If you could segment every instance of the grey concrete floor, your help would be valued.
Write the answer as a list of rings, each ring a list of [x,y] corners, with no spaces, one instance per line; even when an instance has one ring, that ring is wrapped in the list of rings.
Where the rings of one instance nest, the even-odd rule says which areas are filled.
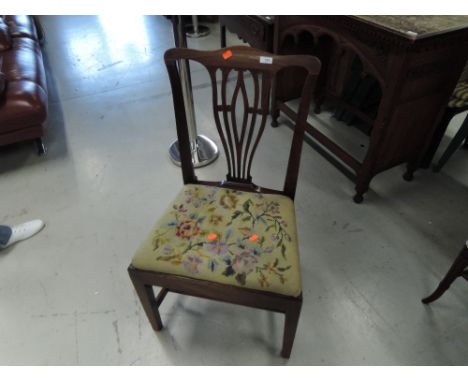
[[[40,17],[47,35],[44,50],[48,72],[50,107],[45,140],[50,153],[37,158],[33,144],[26,143],[0,148],[0,224],[13,224],[40,216],[48,225],[38,236],[0,252],[0,364],[5,365],[433,365],[468,364],[468,284],[458,280],[441,300],[426,308],[419,300],[433,290],[468,237],[468,151],[459,150],[440,174],[420,170],[411,184],[402,180],[403,166],[376,176],[362,206],[352,203],[353,184],[307,144],[304,149],[296,202],[302,268],[304,303],[291,360],[280,359],[283,315],[170,294],[161,307],[165,330],[155,334],[146,319],[125,271],[137,246],[182,184],[180,170],[171,164],[167,149],[176,136],[170,90],[162,56],[173,43],[170,23],[162,17]],[[291,131],[284,122],[279,128],[267,130],[254,173],[259,184],[280,187]],[[196,66],[192,67],[199,131],[215,138],[214,128],[210,118],[207,76]],[[210,36],[189,42],[190,46],[206,49],[219,47],[219,30],[214,24]],[[212,165],[198,171],[200,177],[213,179],[225,173],[223,157]],[[460,122],[461,115],[450,125],[449,136]],[[229,43],[236,43],[236,36],[229,36]]]

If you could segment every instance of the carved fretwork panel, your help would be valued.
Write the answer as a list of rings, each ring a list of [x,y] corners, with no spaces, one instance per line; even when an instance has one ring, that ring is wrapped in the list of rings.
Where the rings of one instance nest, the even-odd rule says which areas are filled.
[[[212,91],[212,100],[215,123],[219,134],[226,157],[228,169],[227,180],[237,182],[251,182],[251,166],[259,142],[263,134],[269,110],[269,101],[271,86],[271,76],[260,71],[248,70],[241,70],[225,68],[210,72]],[[235,82],[233,91],[229,92],[228,86]],[[217,74],[221,75],[221,80],[217,82]],[[227,79],[234,76],[234,81]],[[246,85],[249,81],[251,86]]]
[[[384,75],[387,63],[387,58],[382,47],[363,45],[352,36],[342,36],[326,28],[309,25],[294,25],[284,30],[280,37],[280,53],[284,54],[283,47],[287,45],[285,42],[293,40],[296,46],[295,50],[291,49],[292,52],[297,52],[315,54],[323,61],[325,57],[334,58],[329,62],[333,62],[335,66],[339,66],[339,61],[342,59],[346,60],[351,53],[357,56],[361,61],[366,72],[371,75],[384,87]],[[308,34],[313,45],[308,48],[309,52],[301,47],[304,34]],[[324,50],[326,54],[322,55],[319,52]]]
[[[281,35],[280,42],[280,52],[284,54],[291,53],[310,54],[318,57],[322,63],[322,67],[314,93],[315,111],[319,112],[325,101],[331,101],[336,108],[334,112],[338,119],[345,118],[348,124],[358,120],[366,125],[360,127],[364,132],[369,133],[381,99],[383,88],[381,66],[375,66],[375,61],[371,60],[364,54],[359,44],[354,44],[352,38],[340,35],[322,27],[318,27],[311,25],[294,25],[284,30]],[[278,80],[279,88],[278,94],[280,99],[287,101],[298,97],[301,82],[297,74],[292,74],[279,76]]]

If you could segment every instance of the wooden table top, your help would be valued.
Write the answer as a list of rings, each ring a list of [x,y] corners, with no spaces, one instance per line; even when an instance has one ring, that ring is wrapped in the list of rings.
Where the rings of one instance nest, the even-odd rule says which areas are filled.
[[[384,15],[374,16],[368,15],[366,16],[352,16],[355,18],[368,23],[387,30],[411,40],[416,40],[450,32],[457,30],[468,28],[468,16],[462,15],[434,16],[421,15],[415,16]]]

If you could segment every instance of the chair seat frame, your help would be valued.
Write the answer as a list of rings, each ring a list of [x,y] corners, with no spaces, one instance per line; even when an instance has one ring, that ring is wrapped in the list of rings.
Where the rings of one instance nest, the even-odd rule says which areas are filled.
[[[201,280],[170,274],[151,271],[140,270],[130,265],[128,271],[133,284],[152,327],[156,331],[160,331],[163,327],[159,307],[169,291],[184,295],[261,309],[285,314],[284,331],[281,356],[288,359],[291,353],[302,305],[302,294],[297,297],[288,296],[279,294]],[[152,285],[158,286],[162,288],[156,297]]]

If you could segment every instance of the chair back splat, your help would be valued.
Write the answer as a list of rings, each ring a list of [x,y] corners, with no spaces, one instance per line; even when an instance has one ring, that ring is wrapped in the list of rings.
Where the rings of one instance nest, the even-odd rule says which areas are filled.
[[[168,71],[172,89],[184,184],[195,183],[236,186],[242,189],[281,193],[294,198],[296,188],[304,131],[315,81],[320,70],[320,63],[317,58],[310,56],[277,56],[246,46],[238,46],[215,51],[200,51],[182,48],[175,48],[167,51],[164,58]],[[283,190],[275,190],[261,189],[252,183],[251,169],[256,150],[264,131],[269,109],[271,88],[276,74],[281,70],[293,67],[303,71],[305,76],[298,116],[293,136],[284,186]],[[227,170],[226,180],[219,183],[198,181],[195,175],[191,154],[191,150],[180,77],[177,64],[179,60],[189,60],[198,62],[206,68],[210,77],[212,92],[212,107],[217,130],[226,156]],[[232,95],[228,95],[229,75],[234,76],[235,85]],[[251,80],[252,86],[248,87],[245,82]]]

